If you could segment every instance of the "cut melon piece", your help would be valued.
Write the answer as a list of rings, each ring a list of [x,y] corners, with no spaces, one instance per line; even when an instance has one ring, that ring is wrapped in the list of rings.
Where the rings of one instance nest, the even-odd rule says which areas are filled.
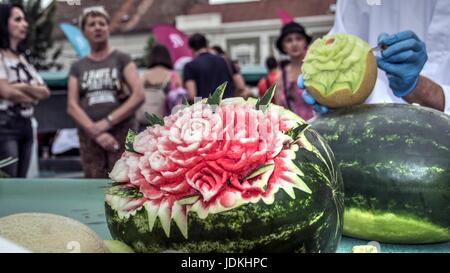
[[[0,218],[0,236],[8,240],[33,252],[40,253],[108,253],[109,251],[102,239],[91,229],[87,226],[79,222],[69,218],[53,214],[39,213],[20,213]]]
[[[316,40],[310,47],[304,61],[302,68],[302,72],[304,76],[305,86],[318,103],[325,105],[332,108],[346,107],[363,103],[370,95],[375,85],[377,77],[377,65],[376,60],[370,46],[364,41],[358,37],[353,35],[339,33],[325,36],[321,39]]]

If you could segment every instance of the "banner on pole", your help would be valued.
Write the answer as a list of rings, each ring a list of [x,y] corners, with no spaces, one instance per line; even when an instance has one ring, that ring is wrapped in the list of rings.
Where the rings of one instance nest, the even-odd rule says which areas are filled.
[[[192,52],[188,45],[188,39],[187,35],[182,32],[171,25],[164,24],[160,24],[152,27],[152,31],[154,36],[158,43],[166,46],[171,56],[174,67],[177,70],[182,70],[182,69],[186,63],[192,60]]]
[[[68,40],[75,51],[78,57],[82,58],[90,53],[90,46],[88,42],[80,30],[80,29],[73,25],[68,23],[63,23],[59,25]]]

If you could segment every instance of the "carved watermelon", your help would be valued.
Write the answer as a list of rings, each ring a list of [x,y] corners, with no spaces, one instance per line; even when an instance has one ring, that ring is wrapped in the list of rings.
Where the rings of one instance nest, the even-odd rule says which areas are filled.
[[[268,104],[273,94],[273,87],[262,100],[236,98],[221,100],[222,85],[211,98],[185,108],[165,119],[149,116],[152,125],[136,136],[130,135],[126,151],[116,164],[110,175],[114,183],[106,192],[106,212],[109,228],[114,239],[123,241],[138,252],[162,252],[166,251],[203,252],[335,252],[340,239],[343,223],[343,186],[340,172],[335,163],[333,154],[324,140],[298,116],[278,106]]]

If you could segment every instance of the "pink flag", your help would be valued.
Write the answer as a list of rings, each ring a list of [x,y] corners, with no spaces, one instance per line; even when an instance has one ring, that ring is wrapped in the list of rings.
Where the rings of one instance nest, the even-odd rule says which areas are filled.
[[[174,26],[166,24],[160,24],[152,27],[152,31],[158,43],[165,45],[168,49],[170,53],[175,69],[179,70],[188,62],[192,59],[192,52],[188,45],[188,38],[185,34],[174,27]]]
[[[294,21],[294,19],[287,11],[282,9],[278,9],[278,13],[277,11],[278,16],[281,20],[283,25],[284,25],[293,21]]]

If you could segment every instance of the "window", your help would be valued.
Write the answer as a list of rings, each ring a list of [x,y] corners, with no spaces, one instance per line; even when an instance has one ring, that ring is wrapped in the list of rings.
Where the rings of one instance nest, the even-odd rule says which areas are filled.
[[[260,43],[259,38],[255,37],[256,38],[247,38],[227,39],[227,51],[230,57],[234,60],[238,60],[241,65],[252,64],[256,64],[260,63]]]
[[[233,46],[232,45],[230,54],[232,59],[234,60],[238,60],[241,65],[254,64],[255,62],[255,46],[253,45],[244,44],[240,45]]]

